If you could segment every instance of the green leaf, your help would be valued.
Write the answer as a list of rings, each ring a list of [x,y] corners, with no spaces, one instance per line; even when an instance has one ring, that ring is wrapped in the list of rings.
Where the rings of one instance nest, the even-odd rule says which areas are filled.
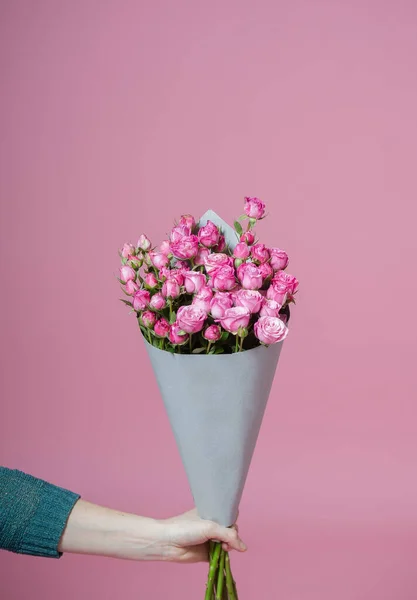
[[[124,299],[120,299],[120,301],[121,301],[128,306],[132,307],[133,309],[133,304],[131,302]]]
[[[221,336],[220,340],[221,342],[225,342],[229,337],[229,333],[230,332],[224,331]]]
[[[239,236],[241,236],[243,233],[243,229],[241,225],[238,221],[235,221],[234,223],[234,227]]]
[[[217,349],[216,347],[214,354],[220,354],[224,353],[224,348],[220,347],[219,347]]]
[[[192,354],[200,354],[206,350],[205,348],[197,348],[193,350],[192,349]]]

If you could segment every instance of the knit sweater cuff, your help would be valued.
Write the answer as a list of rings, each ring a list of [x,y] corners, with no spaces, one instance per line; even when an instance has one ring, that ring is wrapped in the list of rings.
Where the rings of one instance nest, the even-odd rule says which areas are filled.
[[[60,488],[48,483],[45,483],[42,490],[42,497],[36,511],[31,520],[21,544],[20,552],[31,555],[46,557],[58,558],[63,554],[58,551],[58,546],[70,514],[75,504],[80,496],[67,490]]]

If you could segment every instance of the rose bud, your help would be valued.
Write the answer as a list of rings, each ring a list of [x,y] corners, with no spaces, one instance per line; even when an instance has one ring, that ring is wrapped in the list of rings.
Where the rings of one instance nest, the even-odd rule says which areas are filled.
[[[189,271],[184,274],[184,278],[185,288],[188,294],[192,294],[200,292],[202,288],[206,285],[206,277],[204,274],[194,271]]]
[[[255,240],[255,236],[254,235],[251,231],[246,231],[248,232],[243,233],[240,238],[240,242],[243,242],[249,245],[251,245],[253,244]]]
[[[255,197],[245,197],[245,201],[244,210],[245,213],[249,218],[259,220],[263,218],[265,214],[265,204],[259,199]]]
[[[236,335],[238,333],[239,329],[243,329],[247,327],[249,323],[251,314],[246,308],[240,306],[232,308],[226,310],[224,316],[219,320],[223,328],[231,333]]]
[[[125,265],[120,268],[120,278],[124,284],[131,280],[134,281],[136,280],[136,273],[134,269],[130,266],[129,265]]]
[[[263,283],[262,275],[258,267],[253,264],[249,263],[244,263],[238,268],[237,273],[238,278],[241,283],[243,288],[248,289],[256,290],[262,287]]]
[[[171,271],[169,267],[163,266],[159,271],[159,279],[162,281],[164,281],[171,276]]]
[[[217,253],[222,253],[226,248],[226,241],[224,235],[220,235],[218,244],[217,245],[215,249]]]
[[[151,328],[155,325],[156,319],[156,315],[152,312],[148,310],[142,313],[140,317],[140,322],[147,328]]]
[[[149,291],[145,290],[138,290],[135,294],[133,298],[133,306],[134,310],[138,312],[139,311],[145,310],[150,302],[150,295]]]
[[[151,243],[147,236],[143,234],[140,235],[137,245],[140,249],[146,252],[147,251],[151,248]]]
[[[170,245],[170,244],[169,240],[164,240],[160,245],[159,250],[163,255],[168,256],[171,254]]]
[[[192,334],[200,332],[203,328],[207,315],[205,311],[200,308],[193,305],[188,306],[182,306],[178,309],[177,314],[177,322],[181,329],[187,333]]]
[[[198,251],[198,240],[197,236],[193,235],[188,235],[190,236],[185,236],[176,242],[171,242],[171,251],[175,258],[183,260],[188,260],[193,258],[197,255]]]
[[[133,256],[132,254],[129,258],[128,264],[135,270],[138,271],[142,265],[143,263],[143,259],[139,256]]]
[[[270,259],[270,264],[274,271],[277,271],[285,269],[287,267],[289,260],[288,256],[286,252],[277,248],[271,248],[270,251],[271,261]]]
[[[170,330],[170,326],[168,322],[165,318],[162,318],[156,322],[154,326],[154,331],[157,336],[161,338],[164,338],[168,336]]]
[[[175,323],[170,326],[169,334],[169,338],[170,342],[174,345],[181,345],[185,344],[188,340],[189,339],[189,335],[182,330],[178,323]]]
[[[190,233],[191,233],[194,228],[196,224],[195,220],[193,216],[189,214],[185,214],[187,215],[182,215],[179,221],[179,225],[188,229]]]
[[[288,329],[281,319],[275,317],[261,316],[254,326],[254,331],[256,336],[262,344],[269,345],[283,341],[288,336]]]
[[[169,261],[168,257],[160,252],[151,251],[149,254],[150,259],[153,266],[158,270],[168,265]]]
[[[162,290],[162,294],[166,297],[172,299],[174,299],[180,296],[181,292],[180,286],[175,278],[171,277],[167,279],[163,285]]]
[[[215,325],[210,325],[203,333],[203,337],[208,341],[212,343],[217,341],[221,338],[222,332],[221,334],[221,329],[219,326]]]
[[[223,292],[217,292],[214,296],[210,304],[210,313],[214,319],[219,319],[223,317],[225,313],[225,311],[233,306],[233,302],[231,294]]]
[[[242,306],[248,310],[252,314],[258,313],[261,309],[264,299],[262,295],[257,291],[253,290],[241,289],[235,295],[234,301],[236,306]]]
[[[145,277],[145,282],[146,286],[152,289],[158,286],[158,280],[154,273],[148,273]]]
[[[219,242],[220,237],[220,233],[216,225],[210,221],[203,227],[201,227],[198,233],[198,237],[200,244],[208,248],[215,247]]]
[[[233,256],[238,259],[245,260],[249,257],[251,253],[250,249],[246,243],[240,242],[236,245],[236,246],[233,253]]]
[[[187,227],[183,226],[176,226],[171,230],[170,237],[170,241],[171,243],[175,243],[179,242],[182,238],[187,237],[191,234],[191,230]]]
[[[236,281],[235,272],[234,268],[230,266],[225,266],[216,270],[212,275],[212,287],[217,291],[229,291],[233,289],[236,285]]]
[[[159,311],[164,309],[167,305],[166,300],[162,295],[163,294],[156,293],[151,299],[149,305],[152,309]]]
[[[266,244],[261,244],[259,243],[251,247],[251,253],[253,260],[259,263],[264,263],[268,260],[270,256],[269,251],[265,245]]]
[[[265,299],[262,307],[260,312],[260,316],[265,316],[278,317],[281,306],[279,303],[273,300]]]
[[[264,263],[258,266],[264,281],[269,279],[271,278],[273,274],[273,270],[269,263]]]
[[[205,268],[206,272],[210,275],[212,274],[221,267],[228,266],[233,266],[233,259],[225,254],[220,253],[216,254],[217,253],[212,253],[207,256],[205,263]]]
[[[207,248],[199,247],[197,254],[194,260],[194,264],[197,266],[201,266],[205,265],[205,262],[210,253],[210,252]]]
[[[122,248],[120,252],[120,253],[123,258],[127,258],[134,255],[136,251],[135,247],[131,244],[129,243],[125,243]]]
[[[125,292],[129,295],[133,296],[139,288],[139,286],[132,280],[130,280],[126,283],[125,288]]]

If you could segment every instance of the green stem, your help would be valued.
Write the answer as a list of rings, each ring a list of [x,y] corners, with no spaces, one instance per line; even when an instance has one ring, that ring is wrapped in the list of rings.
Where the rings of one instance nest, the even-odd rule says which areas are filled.
[[[234,584],[231,572],[229,554],[227,553],[226,552],[225,559],[226,584],[229,600],[236,600]]]
[[[239,350],[239,340],[238,335],[236,335],[236,339],[235,352],[238,352]]]
[[[222,600],[223,596],[224,582],[225,570],[224,572],[225,566],[225,557],[226,553],[222,548],[221,550],[218,574],[216,594],[216,600]]]
[[[147,331],[148,340],[150,344],[152,344],[151,335],[149,328]]]
[[[217,571],[222,543],[216,543],[213,551],[211,561],[210,559],[210,564],[208,578],[205,597],[205,600],[213,600],[213,589],[215,576]]]
[[[241,337],[240,340],[240,346],[239,350],[241,353],[243,349],[244,337]]]
[[[189,340],[189,345],[190,355],[192,352],[192,336],[190,333]]]
[[[169,302],[169,321],[171,325],[172,322],[172,299],[170,299]]]
[[[209,341],[207,349],[207,352],[205,353],[209,354],[211,348],[212,342]]]

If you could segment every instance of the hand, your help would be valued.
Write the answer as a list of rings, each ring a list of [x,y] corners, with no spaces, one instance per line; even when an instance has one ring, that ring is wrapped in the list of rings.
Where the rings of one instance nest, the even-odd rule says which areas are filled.
[[[246,546],[238,536],[237,526],[230,528],[223,527],[211,521],[204,520],[199,517],[195,509],[179,516],[171,518],[161,522],[164,526],[162,543],[164,559],[176,562],[188,563],[208,561],[208,554],[207,541],[214,540],[223,542],[223,547],[226,551],[235,550],[242,552],[246,551]]]
[[[125,513],[94,505],[80,499],[73,508],[58,548],[62,552],[90,554],[134,560],[158,560],[188,563],[208,560],[207,541],[212,540],[222,541],[225,550],[234,549],[243,552],[247,548],[240,539],[236,528],[225,528],[213,522],[200,519],[195,510],[167,520],[156,520]]]

